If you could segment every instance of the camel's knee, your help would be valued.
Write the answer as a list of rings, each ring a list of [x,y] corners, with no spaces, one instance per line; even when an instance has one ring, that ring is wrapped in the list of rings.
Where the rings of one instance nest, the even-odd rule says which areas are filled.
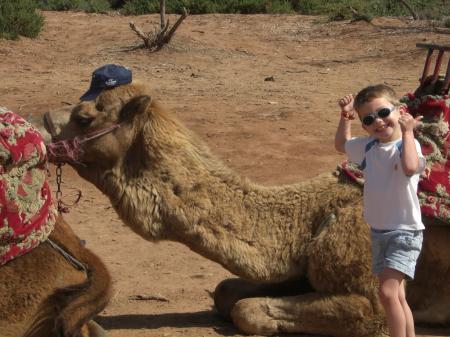
[[[254,296],[258,293],[259,286],[255,284],[249,282],[238,278],[234,278],[225,280],[218,284],[214,292],[214,303],[216,308],[220,315],[227,319],[231,319],[230,314],[236,302],[244,298]]]
[[[218,284],[215,289],[214,294],[214,304],[217,310],[221,316],[227,319],[231,319],[230,313],[236,301],[232,299],[234,293],[233,290],[233,286],[235,282],[235,279],[227,279]]]

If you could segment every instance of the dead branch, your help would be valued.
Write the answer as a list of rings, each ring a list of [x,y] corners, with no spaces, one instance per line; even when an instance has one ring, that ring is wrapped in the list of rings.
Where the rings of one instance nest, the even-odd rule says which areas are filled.
[[[352,23],[358,21],[365,21],[369,23],[371,23],[372,19],[367,15],[363,14],[361,14],[355,9],[351,6],[349,6],[349,8],[352,13],[352,17],[353,17],[351,21],[350,22]]]
[[[183,21],[188,15],[186,8],[183,8],[183,14],[179,17],[177,21],[167,34],[165,38],[165,43],[168,43],[174,34],[175,32]]]
[[[419,18],[419,16],[415,12],[409,3],[405,0],[399,0],[400,2],[401,3],[408,9],[412,16],[413,16],[414,20],[418,20]]]
[[[136,26],[134,22],[130,22],[129,25],[132,30],[143,40],[144,44],[145,47],[148,48],[150,43],[149,41],[149,37],[144,34],[140,28]]]
[[[164,45],[169,43],[174,34],[180,25],[183,21],[188,15],[188,11],[183,7],[183,13],[178,19],[169,31],[169,19],[164,24],[164,21],[161,21],[160,29],[152,34],[145,34],[140,28],[136,26],[134,22],[129,23],[130,28],[142,39],[144,43],[143,47],[147,48],[153,51],[157,51],[161,49]],[[164,15],[161,13],[161,20],[163,20]]]
[[[156,51],[162,48],[164,45],[169,43],[172,37],[177,29],[183,21],[188,15],[186,8],[183,8],[183,13],[178,19],[173,26],[167,33],[167,31],[169,27],[169,20],[167,20],[167,22],[163,30],[162,30],[157,34],[155,39],[151,42],[150,48]]]
[[[137,300],[148,301],[146,300],[152,301],[150,300],[164,302],[169,302],[169,299],[163,296],[159,295],[143,295],[140,294],[136,295],[132,295],[127,298],[130,300]]]
[[[153,42],[154,46],[155,46],[161,43],[164,38],[165,34],[167,31],[169,27],[169,24],[170,22],[168,18],[165,24],[162,23],[161,26],[162,27],[159,32],[155,32],[154,35],[155,37]]]

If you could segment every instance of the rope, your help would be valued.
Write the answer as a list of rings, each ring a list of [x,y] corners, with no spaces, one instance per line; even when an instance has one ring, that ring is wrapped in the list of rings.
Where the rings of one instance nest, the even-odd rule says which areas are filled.
[[[47,240],[52,247],[56,250],[73,266],[78,270],[83,271],[87,274],[87,269],[85,265],[74,257],[72,255],[62,248],[49,238]]]

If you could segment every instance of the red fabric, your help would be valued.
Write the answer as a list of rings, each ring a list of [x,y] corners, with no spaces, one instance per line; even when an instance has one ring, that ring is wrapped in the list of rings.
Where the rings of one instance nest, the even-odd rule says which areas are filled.
[[[18,115],[4,108],[0,108],[0,237],[0,266],[18,256],[27,253],[47,239],[54,226],[56,215],[56,210],[53,204],[50,187],[47,181],[46,160],[46,151],[41,135],[31,125]]]

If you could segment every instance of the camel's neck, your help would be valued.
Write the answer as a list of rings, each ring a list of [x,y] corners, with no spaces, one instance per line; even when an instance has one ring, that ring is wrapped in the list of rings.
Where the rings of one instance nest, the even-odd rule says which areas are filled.
[[[147,144],[145,153],[133,154],[145,164],[139,169],[130,166],[130,161],[124,161],[97,181],[97,186],[107,195],[124,222],[141,235],[150,240],[173,240],[185,244],[194,251],[221,264],[233,273],[245,278],[261,281],[291,278],[303,272],[306,265],[305,255],[302,251],[314,235],[321,223],[339,206],[355,198],[358,188],[345,187],[337,178],[329,174],[298,184],[282,187],[267,188],[255,185],[238,177],[222,166],[202,146],[192,143],[180,149],[176,146],[172,149],[167,145],[163,154],[156,148],[149,149]]]

